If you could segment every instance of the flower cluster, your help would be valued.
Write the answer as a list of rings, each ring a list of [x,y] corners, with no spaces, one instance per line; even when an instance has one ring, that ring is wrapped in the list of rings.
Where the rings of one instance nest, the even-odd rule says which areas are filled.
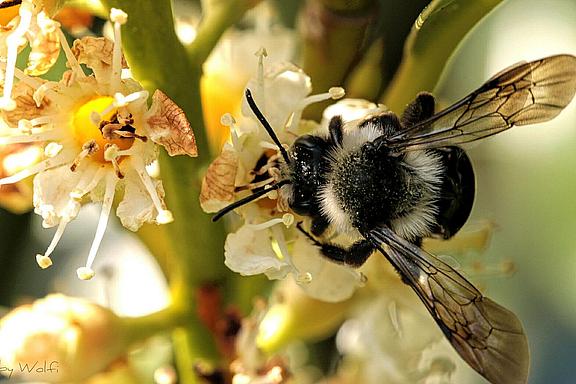
[[[355,289],[365,281],[361,273],[348,267],[332,263],[321,256],[318,250],[296,227],[295,223],[304,219],[291,212],[285,199],[275,191],[271,191],[260,200],[237,209],[244,223],[236,232],[228,235],[225,246],[225,263],[230,269],[243,275],[265,274],[269,279],[282,279],[291,274],[303,289],[312,297],[327,301],[341,301],[351,296]],[[275,145],[244,100],[242,107],[243,118],[238,122],[229,114],[222,116],[221,123],[230,129],[231,140],[224,145],[221,153],[211,164],[204,179],[200,198],[203,209],[207,212],[215,212],[238,199],[266,188],[280,177],[279,167],[280,155]],[[292,64],[284,63],[276,64],[265,70],[262,62],[266,51],[261,50],[257,76],[249,81],[246,87],[252,92],[255,101],[283,145],[290,146],[299,135],[327,130],[327,122],[334,114],[341,114],[351,123],[369,111],[378,111],[378,105],[354,100],[343,100],[327,110],[322,124],[302,119],[302,111],[310,104],[329,99],[340,99],[344,94],[343,88],[332,88],[325,94],[311,95],[311,80],[301,69]]]
[[[91,279],[94,275],[92,265],[105,231],[117,189],[123,190],[123,197],[115,212],[125,227],[135,232],[145,222],[163,224],[172,221],[172,213],[165,207],[162,183],[150,176],[146,167],[156,160],[160,144],[172,155],[197,155],[193,132],[181,109],[162,92],[158,90],[153,94],[151,107],[147,103],[149,94],[131,75],[121,51],[121,25],[127,21],[127,15],[119,9],[112,9],[110,15],[114,25],[114,43],[104,38],[84,37],[69,47],[64,38],[59,39],[71,70],[65,72],[61,81],[53,82],[33,77],[17,69],[13,69],[18,81],[14,86],[12,107],[2,111],[2,129],[0,133],[0,144],[36,144],[42,148],[42,159],[33,165],[0,180],[0,186],[16,183],[34,174],[34,209],[43,219],[43,226],[57,228],[53,239],[45,253],[37,255],[37,262],[43,269],[52,265],[51,256],[66,227],[77,215],[82,204],[87,201],[102,202],[102,211],[86,265],[78,269],[80,279]],[[88,76],[80,65],[88,67],[92,72]],[[10,68],[8,63],[6,67],[7,75]]]

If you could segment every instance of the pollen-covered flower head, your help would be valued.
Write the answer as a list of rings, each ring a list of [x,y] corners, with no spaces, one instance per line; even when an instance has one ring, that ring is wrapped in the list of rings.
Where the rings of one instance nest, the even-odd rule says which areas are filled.
[[[231,269],[244,275],[264,274],[271,279],[282,279],[290,275],[313,297],[328,301],[338,301],[348,298],[364,280],[362,274],[351,268],[327,261],[297,228],[296,224],[305,219],[294,214],[290,209],[283,192],[272,190],[267,194],[265,190],[282,179],[283,159],[278,147],[257,118],[245,99],[242,108],[243,117],[238,122],[230,115],[223,116],[222,124],[231,128],[231,141],[224,145],[221,155],[211,164],[204,179],[201,197],[202,206],[206,212],[216,212],[232,203],[255,193],[262,194],[261,198],[236,210],[242,217],[244,225],[228,236],[225,246],[225,263]],[[276,64],[265,70],[262,62],[266,52],[261,49],[258,73],[247,85],[257,106],[261,111],[284,147],[289,147],[299,135],[326,130],[327,125],[301,119],[303,109],[311,103],[343,97],[343,88],[333,88],[324,94],[310,96],[311,88],[310,78],[298,67],[287,63]]]
[[[60,39],[64,39],[59,24],[50,18],[47,12],[53,8],[54,1],[30,0],[5,0],[0,3],[0,55],[6,62],[6,67],[1,70],[4,79],[3,94],[0,98],[0,108],[8,110],[14,109],[16,105],[12,95],[14,80],[16,60],[18,53],[27,45],[31,46],[25,71],[28,75],[37,76],[45,73],[53,66],[57,59],[59,54]]]
[[[115,43],[104,38],[86,37],[75,42],[71,49],[62,38],[62,46],[70,68],[59,82],[48,82],[30,77],[19,71],[15,71],[19,81],[15,89],[16,109],[2,112],[6,127],[0,139],[1,144],[34,142],[44,144],[44,159],[36,164],[1,180],[0,186],[16,182],[34,174],[34,211],[43,217],[43,227],[58,227],[53,240],[45,253],[37,256],[38,265],[45,268],[52,264],[51,256],[68,223],[76,217],[83,202],[91,200],[102,204],[102,211],[86,266],[78,269],[79,278],[88,279],[95,275],[91,267],[105,231],[116,191],[123,190],[123,197],[115,212],[125,227],[135,232],[144,222],[166,223],[172,221],[172,215],[165,205],[162,183],[149,175],[146,168],[158,157],[158,144],[164,146],[170,155],[184,154],[197,156],[194,136],[182,110],[160,91],[154,93],[151,107],[147,105],[148,93],[137,81],[131,78],[122,54],[120,28],[128,16],[123,11],[112,9],[111,18],[114,23]],[[80,64],[84,64],[92,70],[92,74],[86,75]]]

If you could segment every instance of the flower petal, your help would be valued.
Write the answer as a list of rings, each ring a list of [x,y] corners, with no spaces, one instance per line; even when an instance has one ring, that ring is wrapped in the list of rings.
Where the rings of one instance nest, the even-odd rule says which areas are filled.
[[[13,127],[17,127],[18,123],[21,119],[30,120],[43,114],[47,114],[51,105],[50,101],[45,97],[38,108],[34,96],[35,89],[29,85],[22,81],[15,83],[12,93],[12,97],[16,102],[16,108],[11,111],[3,110],[2,115],[8,124]],[[36,80],[45,84],[47,81],[37,78]]]
[[[144,185],[142,183],[136,171],[132,171],[126,174],[124,179],[125,187],[124,195],[123,199],[118,206],[116,213],[124,227],[132,231],[137,231],[145,222],[154,222],[156,215],[156,210],[152,200]],[[154,183],[159,196],[162,200],[165,194],[161,181],[155,179]]]
[[[208,213],[216,212],[233,202],[235,194],[235,183],[238,167],[238,156],[235,150],[226,145],[221,153],[209,166],[202,182],[200,197],[200,203],[203,210]]]
[[[350,267],[334,263],[326,259],[319,253],[318,248],[311,244],[310,241],[302,236],[299,236],[294,245],[292,254],[293,262],[299,270],[310,273],[312,277],[311,281],[300,284],[301,286],[310,297],[320,300],[330,302],[338,302],[350,298],[357,288],[362,285],[362,275],[357,271]]]
[[[34,179],[34,201],[35,212],[43,217],[43,225],[48,228],[58,225],[61,220],[70,221],[76,217],[80,208],[80,202],[70,196],[80,181],[83,172],[72,172],[68,166],[61,166],[56,168],[44,171],[36,175]]]
[[[300,109],[300,104],[311,91],[311,79],[298,67],[289,63],[281,63],[272,67],[265,76],[263,89],[258,83],[258,79],[253,79],[247,84],[247,88],[251,90],[257,105],[262,111],[273,128],[277,130],[282,130],[293,112]],[[244,116],[253,116],[251,111],[245,99],[243,99],[242,106],[242,112]]]
[[[264,230],[256,231],[245,225],[236,232],[228,235],[225,244],[225,263],[230,269],[243,275],[254,275],[264,273],[271,279],[280,279],[285,277],[293,268],[287,263],[279,259],[272,248],[268,232]]]
[[[170,156],[185,154],[195,158],[198,155],[194,133],[182,109],[160,90],[156,90],[153,95],[153,102],[148,115],[147,122],[149,126],[150,134],[151,139],[156,143],[164,146]]]
[[[110,80],[111,69],[114,43],[108,39],[101,37],[86,36],[80,39],[75,40],[71,49],[78,62],[86,65],[93,70],[95,76],[98,83],[108,83]],[[124,57],[122,55],[122,68],[126,68],[128,67]]]
[[[57,23],[48,18],[44,12],[40,12],[37,16],[39,30],[30,41],[31,52],[30,53],[25,73],[31,76],[38,76],[44,74],[54,65],[58,58],[60,51],[60,44],[59,35],[57,31]]]

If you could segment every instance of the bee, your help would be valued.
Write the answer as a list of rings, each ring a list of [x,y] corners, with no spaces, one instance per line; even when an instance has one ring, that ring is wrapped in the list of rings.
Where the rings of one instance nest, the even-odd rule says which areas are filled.
[[[451,106],[435,113],[435,99],[430,93],[420,93],[399,117],[390,111],[366,117],[351,129],[346,129],[341,116],[335,116],[329,122],[327,134],[299,136],[289,149],[284,148],[254,101],[250,91],[246,89],[246,99],[252,111],[278,147],[281,157],[279,180],[221,210],[213,218],[214,222],[228,212],[276,189],[294,213],[309,218],[309,230],[298,224],[298,229],[331,261],[359,268],[373,252],[380,252],[393,266],[403,281],[414,290],[453,347],[470,366],[492,383],[526,383],[529,363],[528,343],[521,322],[513,313],[486,297],[460,273],[419,246],[423,237],[449,238],[459,231],[470,215],[475,195],[475,178],[471,161],[460,145],[489,137],[510,128],[548,121],[558,115],[571,101],[576,91],[576,56],[557,55],[530,62],[518,63],[498,73],[477,89]],[[349,245],[336,244],[326,239],[327,229],[358,239]]]

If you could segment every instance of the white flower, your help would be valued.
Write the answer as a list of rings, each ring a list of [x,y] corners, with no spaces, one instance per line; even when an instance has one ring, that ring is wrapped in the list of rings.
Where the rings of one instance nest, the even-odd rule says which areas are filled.
[[[115,44],[103,38],[88,37],[76,41],[71,49],[62,38],[62,47],[71,68],[60,82],[46,82],[29,77],[20,71],[15,72],[20,81],[17,85],[16,109],[3,112],[6,133],[0,136],[0,144],[19,143],[45,143],[44,160],[15,174],[0,180],[0,185],[16,182],[34,174],[34,211],[42,216],[44,228],[57,226],[56,233],[46,252],[37,256],[37,260],[42,269],[52,265],[51,256],[68,223],[76,217],[83,202],[89,200],[102,203],[101,215],[85,268],[78,268],[78,277],[89,280],[94,274],[92,265],[105,231],[117,189],[123,189],[123,198],[116,212],[122,223],[129,229],[135,231],[145,222],[166,223],[172,221],[172,214],[167,210],[163,199],[164,193],[161,182],[151,178],[145,168],[158,157],[158,144],[164,146],[170,155],[185,154],[196,157],[196,147],[193,133],[181,109],[159,90],[154,93],[151,108],[147,106],[148,93],[133,78],[121,76],[126,65],[122,57],[120,27],[128,15],[118,9],[110,12],[114,23]],[[79,64],[85,64],[94,74],[86,75]],[[14,133],[16,123],[20,131],[19,135]]]
[[[339,375],[343,377],[352,376],[351,382],[360,382],[368,384],[382,383],[382,378],[386,376],[386,382],[390,384],[435,383],[451,383],[450,378],[456,368],[455,364],[443,354],[430,355],[426,352],[443,340],[441,333],[433,328],[433,322],[426,310],[410,295],[406,295],[400,290],[395,290],[360,303],[357,309],[357,315],[350,318],[343,324],[337,335],[337,346],[344,359],[339,369]]]
[[[45,3],[40,0],[23,0],[20,5],[14,4],[1,10],[5,12],[19,12],[7,24],[0,29],[0,56],[6,60],[6,67],[4,73],[3,95],[0,99],[0,109],[13,110],[17,106],[12,98],[13,84],[17,54],[29,43],[31,50],[25,72],[33,76],[41,75],[49,70],[58,58],[60,39],[64,39],[58,23],[49,18],[45,11]]]
[[[283,62],[293,58],[297,39],[293,30],[284,28],[278,21],[272,5],[267,2],[263,1],[253,9],[248,11],[242,22],[242,28],[229,28],[220,40],[204,64],[201,85],[202,104],[206,126],[211,146],[217,151],[230,134],[220,124],[219,117],[226,113],[239,115],[241,102],[243,98],[243,91],[247,83],[254,73],[254,69],[259,58],[253,54],[254,48],[259,45],[268,47],[268,59],[277,62]],[[183,11],[184,18],[190,18],[190,10]],[[177,32],[183,24],[178,22],[177,16],[176,28]],[[188,23],[188,31],[193,27]],[[221,91],[226,88],[226,92]]]

